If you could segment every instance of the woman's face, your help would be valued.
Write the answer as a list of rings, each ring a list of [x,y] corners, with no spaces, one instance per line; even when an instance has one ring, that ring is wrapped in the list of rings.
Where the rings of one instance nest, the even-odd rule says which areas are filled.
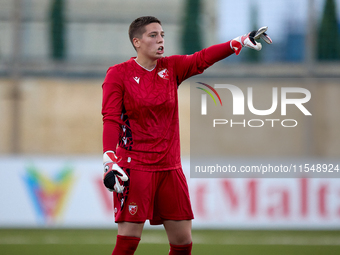
[[[146,24],[145,29],[146,31],[143,33],[142,38],[134,38],[134,44],[137,50],[137,54],[140,55],[140,54],[152,60],[155,60],[160,58],[163,57],[164,51],[164,31],[162,30],[162,26],[158,23],[151,23],[147,25]]]

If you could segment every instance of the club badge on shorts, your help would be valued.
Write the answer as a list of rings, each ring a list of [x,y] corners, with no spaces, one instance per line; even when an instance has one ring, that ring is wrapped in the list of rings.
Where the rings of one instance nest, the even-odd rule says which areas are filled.
[[[135,215],[138,209],[138,205],[137,207],[136,203],[133,202],[129,204],[129,212],[131,215]]]

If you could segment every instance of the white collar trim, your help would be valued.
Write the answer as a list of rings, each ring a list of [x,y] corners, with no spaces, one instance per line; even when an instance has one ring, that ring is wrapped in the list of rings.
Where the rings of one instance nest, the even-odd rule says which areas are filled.
[[[144,67],[137,62],[136,58],[134,59],[137,64],[144,69],[150,72],[154,70],[157,65],[157,64],[154,66],[155,67],[150,70]]]

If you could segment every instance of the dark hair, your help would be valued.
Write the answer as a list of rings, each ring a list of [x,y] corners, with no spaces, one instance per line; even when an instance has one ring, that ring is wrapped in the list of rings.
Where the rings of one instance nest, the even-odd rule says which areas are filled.
[[[143,16],[136,19],[130,24],[129,31],[128,30],[130,40],[134,48],[135,48],[133,44],[133,38],[141,38],[143,34],[146,30],[145,31],[145,26],[151,23],[159,23],[161,26],[161,21],[156,18],[157,17],[149,16]]]

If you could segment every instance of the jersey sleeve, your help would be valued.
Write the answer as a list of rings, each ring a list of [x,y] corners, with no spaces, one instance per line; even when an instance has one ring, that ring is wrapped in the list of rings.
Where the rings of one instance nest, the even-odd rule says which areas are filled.
[[[120,79],[117,68],[111,67],[108,71],[102,86],[103,92],[102,106],[103,124],[103,152],[110,150],[115,151],[122,131],[121,126],[123,123],[121,119],[122,110],[123,106],[123,84]]]
[[[191,55],[178,55],[174,56],[175,65],[174,65],[177,76],[177,80],[178,86],[183,81],[188,78],[194,75],[203,73],[203,71],[215,63],[229,56],[234,53],[230,46],[230,41],[215,45],[209,47],[195,53]]]

